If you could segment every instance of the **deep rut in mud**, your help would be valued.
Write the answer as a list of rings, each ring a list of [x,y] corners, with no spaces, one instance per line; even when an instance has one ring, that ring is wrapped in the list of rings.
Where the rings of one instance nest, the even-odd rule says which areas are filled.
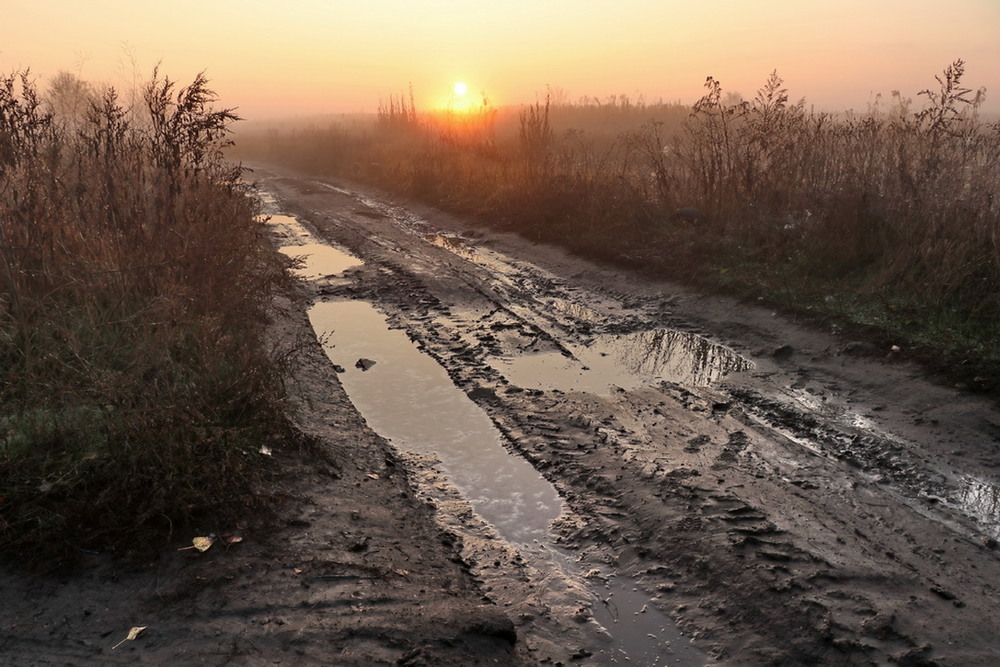
[[[589,584],[623,576],[658,610],[670,616],[707,655],[737,663],[830,662],[989,664],[1000,659],[993,605],[1000,569],[997,551],[1000,416],[992,405],[921,380],[915,368],[830,333],[800,329],[759,308],[725,299],[702,297],[494,233],[433,211],[397,206],[360,190],[262,169],[257,178],[316,236],[345,248],[363,262],[327,278],[316,276],[316,301],[360,299],[375,305],[422,350],[435,359],[459,388],[487,414],[508,448],[530,462],[560,493],[567,509],[553,527],[559,547]],[[572,632],[578,660],[598,662],[615,655],[588,634],[592,594],[543,566],[528,545],[504,543],[469,507],[428,451],[410,455],[411,475],[424,497],[438,507],[439,521],[464,538],[464,556],[489,597],[508,612],[525,641]]]

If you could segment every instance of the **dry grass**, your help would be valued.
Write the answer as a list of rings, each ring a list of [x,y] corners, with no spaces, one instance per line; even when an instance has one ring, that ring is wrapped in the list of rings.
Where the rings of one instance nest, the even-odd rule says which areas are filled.
[[[266,145],[253,136],[240,137],[242,155],[362,180],[480,218],[487,222],[603,259],[633,264],[655,272],[768,299],[786,306],[872,326],[898,341],[924,344],[975,360],[1000,361],[1000,141],[1000,128],[978,119],[982,94],[962,87],[964,64],[958,60],[937,77],[937,87],[919,93],[922,107],[895,92],[887,106],[881,100],[865,113],[835,116],[810,110],[804,102],[793,103],[776,72],[748,102],[725,92],[718,81],[707,79],[705,95],[692,108],[671,104],[643,104],[623,98],[568,104],[547,101],[522,109],[493,111],[489,123],[450,119],[462,132],[443,130],[441,117],[410,115],[403,131],[339,126],[274,135]],[[704,215],[694,224],[672,212],[692,205]]]
[[[282,431],[278,402],[281,383],[277,356],[264,350],[265,308],[284,273],[255,218],[256,204],[240,181],[241,172],[224,163],[221,153],[233,112],[212,110],[213,95],[202,76],[181,90],[155,72],[138,109],[123,108],[114,90],[87,94],[74,117],[54,116],[25,74],[0,79],[0,434],[0,548],[16,552],[50,552],[62,556],[77,549],[129,549],[161,538],[198,516],[221,522],[241,514],[261,490],[260,443]]]

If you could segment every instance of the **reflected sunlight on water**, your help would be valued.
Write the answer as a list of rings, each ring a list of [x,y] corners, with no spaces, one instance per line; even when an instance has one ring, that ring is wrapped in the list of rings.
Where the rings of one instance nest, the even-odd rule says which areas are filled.
[[[375,431],[399,447],[438,457],[449,478],[477,510],[506,539],[519,543],[549,540],[549,525],[562,512],[562,502],[554,488],[523,458],[511,455],[504,447],[501,435],[487,415],[458,388],[434,359],[418,350],[402,330],[389,329],[383,316],[367,302],[319,302],[308,313],[330,359],[345,369],[340,378],[352,401]],[[366,371],[355,366],[361,357],[377,362]]]
[[[650,331],[627,334],[606,334],[597,336],[587,345],[566,345],[576,359],[555,352],[489,359],[489,363],[515,385],[523,387],[606,393],[613,387],[631,389],[664,381],[690,386],[705,386],[713,383],[730,373],[748,370],[753,367],[752,363],[729,348],[713,343],[701,336],[669,329],[657,329]]]

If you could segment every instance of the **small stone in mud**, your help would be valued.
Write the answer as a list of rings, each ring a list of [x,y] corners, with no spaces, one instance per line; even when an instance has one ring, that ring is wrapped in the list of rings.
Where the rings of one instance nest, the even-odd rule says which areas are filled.
[[[359,358],[355,365],[355,366],[363,371],[367,371],[377,363],[372,360],[364,358]]]
[[[369,538],[366,537],[365,539],[356,542],[349,546],[349,550],[353,552],[361,552],[367,550],[368,546]]]
[[[341,374],[339,373],[344,373],[345,371],[344,367],[340,366],[341,365],[333,364],[333,369],[336,373]]]
[[[890,655],[890,661],[895,664],[902,665],[935,664],[927,659],[933,649],[931,643],[926,643],[920,646],[904,650]]]

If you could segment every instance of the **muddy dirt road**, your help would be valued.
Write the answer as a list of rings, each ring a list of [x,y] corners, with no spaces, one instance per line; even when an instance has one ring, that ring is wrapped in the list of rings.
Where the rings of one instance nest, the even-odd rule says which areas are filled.
[[[88,553],[74,576],[31,575],[0,567],[0,662],[23,664],[155,663],[160,664],[904,664],[983,665],[1000,663],[1000,626],[995,613],[1000,568],[1000,413],[993,404],[929,382],[897,351],[796,325],[755,304],[697,294],[585,261],[415,205],[400,205],[358,188],[261,166],[256,172],[279,244],[321,262],[304,286],[308,308],[285,298],[276,303],[275,337],[300,349],[288,390],[296,424],[322,444],[324,455],[275,443],[271,452],[289,491],[275,522],[264,526],[203,526],[200,530],[243,541],[198,554],[188,534],[147,565]],[[136,640],[124,640],[130,627],[147,627]]]
[[[815,662],[994,664],[1000,660],[1000,627],[994,611],[1000,576],[1000,413],[989,403],[928,382],[896,351],[797,326],[764,309],[733,300],[703,297],[506,236],[421,207],[396,205],[359,189],[260,168],[254,177],[312,232],[364,262],[318,288],[317,300],[362,299],[372,304],[446,370],[452,381],[488,415],[512,450],[525,458],[557,489],[566,506],[554,528],[556,541],[583,573],[612,572],[644,593],[712,658],[738,663]],[[541,621],[524,604],[547,585],[544,572],[523,587],[514,586],[488,542],[477,548],[476,518],[452,510],[438,492],[439,520],[465,535],[465,557],[489,597],[508,612],[529,644]]]

